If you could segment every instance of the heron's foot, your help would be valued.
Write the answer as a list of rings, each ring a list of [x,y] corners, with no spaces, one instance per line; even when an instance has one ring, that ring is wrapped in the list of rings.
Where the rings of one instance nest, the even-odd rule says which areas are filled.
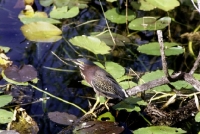
[[[95,109],[92,108],[91,110],[84,114],[86,115],[91,114],[96,118],[97,118],[97,116],[94,112]]]

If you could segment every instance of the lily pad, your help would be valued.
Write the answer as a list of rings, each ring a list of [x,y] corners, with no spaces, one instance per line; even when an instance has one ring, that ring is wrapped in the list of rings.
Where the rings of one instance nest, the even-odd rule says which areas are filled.
[[[124,82],[120,82],[119,84],[123,89],[127,89],[131,88],[135,86],[137,86],[137,84],[131,81],[122,81]]]
[[[0,46],[0,52],[2,52],[7,53],[10,49],[10,47],[2,46]]]
[[[135,134],[182,134],[187,133],[186,131],[181,129],[182,128],[177,128],[165,126],[150,126],[152,127],[140,128],[132,132]]]
[[[150,3],[145,0],[140,0],[138,1],[133,1],[131,2],[131,6],[135,9],[139,10],[148,11],[152,10],[156,7],[154,6]]]
[[[77,120],[77,117],[74,115],[62,112],[56,112],[58,111],[54,112],[50,112],[49,111],[48,116],[50,120],[59,124],[68,125],[70,125]]]
[[[140,46],[139,46],[137,50],[142,53],[144,53],[148,55],[151,55],[160,56],[160,46],[158,42],[154,42],[147,44]],[[165,42],[164,44],[165,48],[165,54],[166,56],[177,55],[182,54],[184,52],[184,48],[183,48],[176,43]]]
[[[152,71],[154,72],[147,73],[141,77],[139,81],[139,85],[143,84],[145,81],[145,83],[151,81],[158,79],[166,75],[164,73],[162,70],[158,70],[156,71]],[[171,89],[168,85],[161,85],[163,86],[159,86],[151,89],[153,90],[160,91],[164,91],[168,92],[172,90]],[[169,70],[169,73],[172,74],[173,70]],[[146,92],[151,92],[151,90],[147,90]]]
[[[90,35],[96,37],[103,41],[109,46],[113,46],[114,44],[112,39],[113,36],[114,40],[115,40],[117,46],[124,46],[124,43],[130,43],[130,39],[129,38],[119,34],[114,33],[110,33],[112,34],[112,36],[111,38],[111,36],[109,32],[104,33],[98,32],[89,33],[92,34]]]
[[[31,41],[42,42],[55,42],[61,39],[63,37],[59,35],[63,34],[62,33],[62,31],[60,29],[53,25],[49,23],[45,22],[31,22],[33,23],[26,24],[21,27],[21,30],[23,34],[27,39]]]
[[[128,112],[136,111],[139,112],[141,110],[139,106],[140,105],[146,105],[148,104],[141,99],[141,98],[133,96],[129,97],[128,98],[113,106],[114,109],[119,110],[126,110]]]
[[[33,66],[31,65],[24,65],[20,68],[17,68],[19,67],[12,65],[14,66],[11,66],[4,70],[4,73],[6,77],[12,80],[19,82],[25,82],[30,81],[36,78],[37,78],[37,72]]]
[[[107,112],[103,114],[99,116],[98,116],[97,120],[102,121],[103,117],[104,118],[108,119],[106,121],[116,122],[115,121],[115,117],[109,112]]]
[[[179,0],[146,0],[147,2],[155,6],[156,7],[165,11],[169,11],[180,5],[181,4],[177,1]]]
[[[71,8],[76,6],[79,7],[81,9],[87,8],[88,7],[87,2],[88,4],[89,0],[72,0],[74,1],[70,0],[40,0],[40,3],[41,5],[46,7],[47,6],[51,6],[49,5],[53,4],[57,7],[69,6],[67,7]]]
[[[81,36],[77,36],[69,40],[73,45],[86,49],[89,51],[93,52],[95,54],[108,54],[111,49],[109,46],[108,46],[102,41],[95,37],[90,36],[86,36],[85,35]]]
[[[105,12],[105,15],[107,19],[114,23],[121,24],[122,24],[126,23],[126,19],[128,19],[128,21],[130,21],[134,19],[136,17],[134,12],[130,10],[128,10],[128,17],[126,17],[126,13],[124,10],[122,13],[118,13],[120,12],[116,9],[118,8],[113,8]]]
[[[125,69],[120,65],[118,63],[110,62],[105,62],[105,67],[106,71],[112,75],[115,79],[122,77],[125,73]]]
[[[73,133],[78,134],[105,134],[103,133],[112,134],[118,134],[122,132],[123,132],[124,128],[119,126],[118,125],[116,122],[104,121],[90,121],[88,122],[84,122],[79,124],[79,126],[76,126],[73,132]]]
[[[163,29],[168,26],[171,22],[171,18],[169,17],[164,17],[158,20],[156,19],[159,17],[149,17],[148,16],[144,17],[135,19],[129,23],[128,27],[130,28],[128,29],[135,30],[141,30],[139,31],[148,30],[156,30]]]
[[[0,101],[1,99],[0,103],[0,107],[2,107],[6,105],[12,101],[13,97],[10,95],[0,95]]]
[[[69,18],[76,17],[74,16],[78,15],[79,11],[79,8],[78,7],[74,7],[69,10],[68,11],[68,6],[66,6],[59,8],[55,9],[50,12],[50,17],[53,18],[58,19]]]
[[[3,124],[11,122],[13,117],[13,113],[9,111],[2,109],[0,109],[0,124]]]

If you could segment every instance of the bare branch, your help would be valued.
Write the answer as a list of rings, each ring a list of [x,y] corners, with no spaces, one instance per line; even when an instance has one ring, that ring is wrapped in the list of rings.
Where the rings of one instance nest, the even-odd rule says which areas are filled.
[[[193,74],[198,67],[200,62],[200,50],[197,58],[195,62],[193,67],[189,73],[189,74]]]
[[[170,76],[168,70],[166,59],[164,49],[165,49],[164,46],[162,32],[161,30],[157,30],[158,40],[158,41],[160,45],[160,49],[162,64],[163,70],[166,76],[166,77],[170,78]]]

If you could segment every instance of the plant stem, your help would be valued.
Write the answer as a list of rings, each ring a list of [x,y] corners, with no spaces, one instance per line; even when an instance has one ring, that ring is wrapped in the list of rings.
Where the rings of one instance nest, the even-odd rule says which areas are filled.
[[[85,115],[86,111],[82,109],[82,108],[75,104],[68,101],[64,100],[49,93],[33,85],[29,83],[29,85],[35,89],[48,95],[51,97],[66,103],[71,105],[77,108],[83,112]]]

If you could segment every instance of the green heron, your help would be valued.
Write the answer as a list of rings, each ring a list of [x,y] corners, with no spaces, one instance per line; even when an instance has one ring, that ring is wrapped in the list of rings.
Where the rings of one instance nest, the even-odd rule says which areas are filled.
[[[84,58],[81,58],[77,59],[70,60],[73,62],[77,65],[78,65],[82,76],[87,82],[93,88],[97,95],[97,99],[96,102],[93,107],[89,112],[89,113],[93,113],[93,112],[98,104],[99,102],[99,97],[100,95],[105,97],[109,99],[105,102],[105,105],[108,110],[109,109],[107,105],[108,100],[111,99],[117,98],[121,100],[122,100],[128,97],[128,96],[124,90],[110,74],[103,69],[97,66],[97,65],[90,61]]]

